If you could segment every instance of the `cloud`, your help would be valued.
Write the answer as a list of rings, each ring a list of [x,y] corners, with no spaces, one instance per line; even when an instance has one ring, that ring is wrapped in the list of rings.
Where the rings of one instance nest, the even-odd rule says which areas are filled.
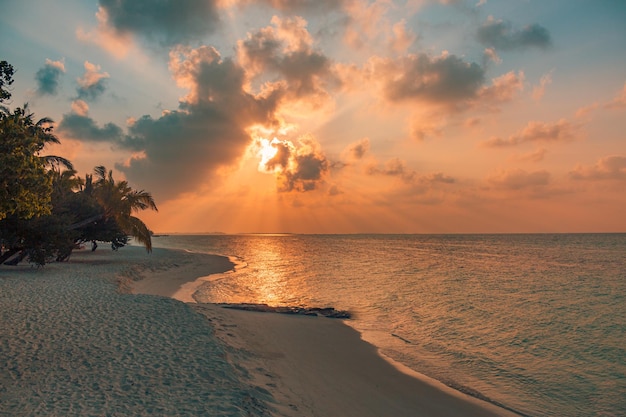
[[[407,20],[403,19],[393,25],[391,29],[391,34],[388,41],[391,48],[395,51],[399,53],[403,53],[414,43],[418,36],[411,30],[406,28],[406,21]]]
[[[474,128],[480,126],[482,123],[483,122],[481,118],[477,117],[470,117],[463,122],[463,125],[468,128]]]
[[[385,163],[382,167],[378,166],[370,166],[366,172],[370,175],[383,175],[393,177],[397,177],[401,179],[407,183],[412,183],[417,176],[417,173],[413,170],[411,170],[407,167],[405,162],[398,158],[393,158],[385,162]]]
[[[600,104],[596,102],[586,106],[579,108],[575,113],[575,117],[578,118],[583,118],[589,115],[600,107]]]
[[[552,83],[552,76],[553,70],[552,70],[541,77],[539,85],[534,87],[533,90],[532,95],[533,99],[538,100],[540,100],[543,96],[545,94],[545,90],[548,85]]]
[[[83,116],[87,116],[89,109],[89,105],[83,100],[77,99],[72,102],[71,107],[72,111],[76,114]]]
[[[626,156],[616,155],[612,155],[600,159],[595,165],[586,167],[580,165],[574,170],[570,172],[570,178],[577,180],[626,180]]]
[[[113,28],[108,25],[108,14],[106,10],[100,7],[96,15],[98,23],[97,27],[90,31],[84,29],[79,26],[76,31],[76,36],[78,40],[95,44],[99,46],[117,58],[121,58],[127,55],[132,48],[135,47],[131,33],[119,33]]]
[[[502,170],[494,173],[487,178],[488,183],[499,189],[516,190],[531,188],[543,187],[548,185],[550,181],[550,174],[545,170],[530,172],[519,169],[512,169],[510,170]]]
[[[507,139],[497,138],[492,138],[484,142],[483,145],[489,147],[496,147],[513,146],[525,143],[536,142],[560,142],[573,140],[577,134],[578,126],[575,125],[564,119],[554,123],[546,123],[534,121],[529,122],[520,132],[511,136]]]
[[[527,26],[520,30],[513,30],[511,22],[500,20],[496,20],[492,17],[488,17],[490,18],[478,29],[476,34],[478,41],[488,48],[494,48],[497,50],[510,50],[525,49],[533,47],[544,49],[551,46],[551,36],[547,29],[537,24]]]
[[[274,114],[279,99],[274,95],[256,97],[244,91],[245,77],[244,70],[229,58],[222,59],[218,51],[211,47],[204,46],[194,49],[177,46],[170,54],[170,69],[177,84],[190,90],[181,101],[177,110],[166,111],[159,117],[144,116],[134,121],[128,128],[128,134],[119,145],[139,154],[125,163],[117,166],[131,180],[148,189],[159,189],[159,198],[169,198],[194,189],[214,179],[220,169],[231,165],[243,155],[251,139],[248,130],[253,125],[271,125],[276,122]]]
[[[344,37],[344,42],[350,47],[356,50],[375,44],[378,36],[387,31],[389,27],[389,23],[385,16],[389,10],[390,4],[378,1],[370,2],[362,0],[356,0],[348,3],[346,7],[347,16]]]
[[[525,77],[523,71],[520,71],[516,74],[513,70],[503,75],[492,80],[492,85],[481,88],[479,92],[479,98],[482,100],[486,100],[490,102],[503,102],[512,100],[515,96],[515,94],[523,90]]]
[[[395,60],[377,58],[371,61],[371,81],[377,82],[382,85],[383,93],[387,100],[394,102],[413,100],[453,105],[463,104],[476,97],[484,80],[484,70],[478,64],[465,62],[459,57],[445,53],[437,57],[432,57],[423,53],[418,54],[411,54]]]
[[[102,68],[98,65],[93,64],[86,60],[84,64],[85,72],[83,77],[77,79],[78,86],[77,91],[78,97],[76,98],[87,101],[94,101],[106,91],[106,80],[111,76],[106,72],[99,72]]]
[[[420,142],[425,140],[430,137],[440,137],[443,135],[446,124],[446,119],[439,117],[435,114],[431,114],[424,117],[422,116],[411,122],[410,133],[412,138],[413,138]]]
[[[547,149],[543,148],[538,149],[518,156],[516,159],[522,161],[534,162],[535,163],[544,160],[545,156],[547,152]]]
[[[60,82],[60,78],[65,72],[64,61],[53,61],[47,58],[44,66],[37,71],[35,77],[37,84],[36,94],[41,95],[53,95],[57,94]]]
[[[279,192],[289,192],[293,191],[302,192],[311,191],[320,188],[328,175],[330,166],[329,162],[323,153],[318,143],[310,137],[305,136],[298,140],[299,146],[295,146],[291,141],[285,140],[282,141],[275,139],[270,144],[276,151],[275,155],[271,158],[267,160],[261,168],[266,172],[275,173],[277,180],[277,188]]]
[[[141,37],[162,46],[171,46],[192,41],[198,41],[215,30],[219,22],[219,16],[215,0],[162,0],[158,1],[146,0],[99,0],[105,24],[122,36],[130,33]]]
[[[71,138],[87,142],[119,142],[123,137],[123,130],[118,126],[112,123],[106,123],[103,127],[99,127],[93,119],[85,115],[70,113],[64,115],[58,126],[58,131]]]
[[[626,83],[623,88],[617,96],[612,100],[605,105],[606,108],[615,109],[622,108],[626,108]]]
[[[419,175],[416,171],[411,169],[406,166],[406,162],[398,158],[393,158],[386,161],[382,166],[373,164],[368,167],[366,173],[369,175],[382,175],[392,177],[396,177],[400,179],[405,183],[414,186],[420,186],[431,185],[436,183],[451,184],[457,181],[452,177],[447,176],[440,172],[423,175]]]
[[[369,138],[364,138],[349,145],[344,152],[346,159],[351,160],[360,160],[364,158],[370,151],[370,142]]]
[[[502,60],[499,56],[494,48],[485,48],[484,52],[483,53],[483,65],[486,66],[489,62],[493,62],[497,64],[501,64]]]
[[[327,89],[339,84],[338,78],[333,74],[330,59],[312,47],[313,40],[306,28],[307,22],[299,17],[281,19],[275,15],[271,21],[273,25],[248,34],[246,39],[238,42],[237,50],[239,63],[247,70],[247,75],[253,80],[258,77],[272,80],[264,85],[266,91],[273,90],[283,92],[286,97],[295,100],[305,99],[313,107],[317,107],[326,100],[330,98]]]
[[[336,10],[341,10],[348,0],[221,0],[220,5],[228,7],[237,6],[245,6],[251,4],[256,4],[260,3],[269,6],[274,9],[284,12],[293,13],[327,13]]]

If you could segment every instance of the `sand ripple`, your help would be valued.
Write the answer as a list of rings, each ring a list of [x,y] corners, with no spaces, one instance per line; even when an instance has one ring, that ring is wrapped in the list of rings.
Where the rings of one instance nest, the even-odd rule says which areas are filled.
[[[264,401],[270,400],[266,394],[246,383],[228,361],[226,352],[217,340],[209,323],[185,304],[168,298],[144,295],[119,294],[111,277],[124,272],[138,261],[147,268],[159,267],[156,254],[149,256],[139,248],[124,248],[125,255],[117,260],[111,252],[80,253],[73,255],[72,262],[65,264],[52,264],[38,270],[26,266],[0,271],[0,415],[25,416],[65,416],[72,415],[141,416],[156,415],[179,416],[196,415],[229,416],[269,415]]]

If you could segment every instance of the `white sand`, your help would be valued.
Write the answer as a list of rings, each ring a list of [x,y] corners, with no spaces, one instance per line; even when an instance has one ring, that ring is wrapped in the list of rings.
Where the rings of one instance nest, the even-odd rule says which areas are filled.
[[[200,256],[159,250],[148,256],[143,248],[126,247],[117,252],[106,250],[75,253],[69,263],[51,264],[39,269],[26,265],[15,267],[0,266],[0,416],[230,416],[269,415],[264,404],[270,398],[268,394],[246,383],[235,366],[227,360],[227,351],[216,338],[210,323],[184,303],[163,297],[116,293],[115,274],[137,276],[143,271],[175,270],[197,263]]]
[[[126,247],[117,252],[103,251],[74,253],[69,263],[51,264],[39,269],[22,266],[15,268],[0,266],[0,408],[0,415],[23,416],[72,416],[76,415],[139,416],[311,416],[505,416],[511,413],[402,373],[378,355],[374,347],[361,340],[358,333],[338,320],[230,310],[212,305],[187,304],[165,297],[175,295],[187,302],[196,277],[225,271],[232,266],[226,258],[158,249],[150,256],[141,248]],[[153,295],[116,293],[116,277],[135,291]]]

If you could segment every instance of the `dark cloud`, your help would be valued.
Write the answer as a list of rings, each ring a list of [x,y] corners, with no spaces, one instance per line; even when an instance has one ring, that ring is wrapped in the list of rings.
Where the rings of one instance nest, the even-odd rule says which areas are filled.
[[[70,113],[64,115],[57,128],[60,132],[69,137],[83,141],[91,141],[100,142],[104,141],[113,142],[119,142],[123,137],[123,132],[121,128],[112,123],[106,123],[103,127],[99,127],[93,119],[85,115],[79,115],[74,113]]]
[[[100,97],[105,92],[107,87],[106,83],[110,75],[106,72],[100,72],[101,67],[86,61],[84,65],[85,71],[83,77],[77,80],[78,85],[77,90],[77,99],[88,101],[93,101]]]
[[[367,137],[357,142],[352,144],[348,147],[346,151],[349,158],[350,159],[358,160],[363,159],[370,149],[370,141]]]
[[[289,192],[293,191],[304,192],[317,189],[324,181],[330,169],[330,164],[324,154],[320,151],[319,146],[316,142],[309,138],[301,138],[298,148],[291,142],[287,140],[281,141],[275,140],[271,142],[271,146],[276,149],[276,154],[264,164],[263,169],[267,172],[275,172],[277,179],[279,192]]]
[[[335,10],[341,10],[346,2],[346,0],[238,0],[239,5],[255,4],[260,3],[265,4],[275,9],[285,12],[294,13],[294,12],[299,13],[309,12],[326,13]]]
[[[279,186],[278,190],[283,192],[296,191],[304,192],[316,189],[328,171],[329,167],[328,161],[323,155],[316,153],[307,153],[296,155],[292,160],[296,163],[278,174]]]
[[[213,32],[219,21],[219,17],[215,0],[99,0],[99,4],[107,13],[107,23],[117,31],[123,33],[134,33],[161,45],[167,46],[199,40],[204,36]]]
[[[311,46],[311,39],[306,27],[306,22],[301,18],[283,19],[275,17],[271,20],[275,27],[264,28],[254,33],[249,33],[247,39],[239,42],[238,47],[239,59],[252,78],[261,77],[266,80],[270,77],[274,77],[272,81],[280,85],[285,92],[290,98],[297,99],[307,98],[313,104],[328,97],[327,88],[340,84],[338,78],[334,76],[331,66],[331,60],[319,51],[314,50]]]
[[[551,36],[547,29],[537,24],[527,26],[520,30],[513,30],[511,23],[507,21],[488,19],[477,31],[477,38],[483,45],[501,50],[509,50],[522,49],[534,47],[545,49],[551,45]]]
[[[296,156],[296,168],[282,172],[279,177],[280,184],[279,191],[292,191],[294,190],[303,192],[316,189],[323,176],[328,170],[328,161],[322,156],[311,154],[301,155]]]
[[[52,61],[47,58],[45,65],[37,71],[35,77],[37,84],[36,94],[41,95],[53,95],[57,94],[60,83],[60,79],[65,71],[63,62],[57,61]]]
[[[207,46],[196,49],[182,49],[172,56],[170,64],[175,80],[190,89],[189,95],[182,100],[177,110],[164,112],[159,119],[144,115],[129,126],[128,134],[118,145],[142,154],[133,158],[126,164],[116,165],[129,179],[147,189],[159,190],[159,197],[168,198],[196,189],[212,177],[219,168],[233,164],[243,153],[251,140],[247,129],[254,124],[270,124],[274,122],[273,115],[277,103],[275,95],[257,98],[243,90],[244,74],[243,69],[229,59],[222,60],[216,50]]]
[[[271,146],[276,149],[276,154],[270,159],[266,163],[264,167],[265,171],[273,172],[287,169],[293,152],[293,147],[290,142],[273,142]]]
[[[77,91],[77,96],[76,98],[91,102],[94,101],[102,95],[106,90],[106,79],[102,79],[97,82],[93,84],[86,86],[79,86],[76,91]]]
[[[426,54],[409,55],[397,61],[386,60],[375,65],[373,77],[383,83],[383,91],[387,99],[392,101],[417,100],[423,100],[447,104],[458,104],[476,97],[478,92],[484,81],[485,76],[483,68],[474,63],[469,63],[454,55],[445,55],[438,57],[431,57]]]

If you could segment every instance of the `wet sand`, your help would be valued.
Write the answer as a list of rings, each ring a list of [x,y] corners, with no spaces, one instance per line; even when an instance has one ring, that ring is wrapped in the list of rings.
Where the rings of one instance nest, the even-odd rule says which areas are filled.
[[[493,406],[401,372],[377,354],[375,347],[363,341],[355,330],[336,319],[229,310],[218,306],[192,303],[190,297],[197,278],[232,269],[228,258],[159,249],[150,254],[137,247],[126,247],[117,252],[104,250],[76,252],[68,263],[50,264],[42,268],[0,266],[0,316],[3,326],[0,332],[0,415],[25,416],[123,415],[298,416],[492,416],[510,414]]]

